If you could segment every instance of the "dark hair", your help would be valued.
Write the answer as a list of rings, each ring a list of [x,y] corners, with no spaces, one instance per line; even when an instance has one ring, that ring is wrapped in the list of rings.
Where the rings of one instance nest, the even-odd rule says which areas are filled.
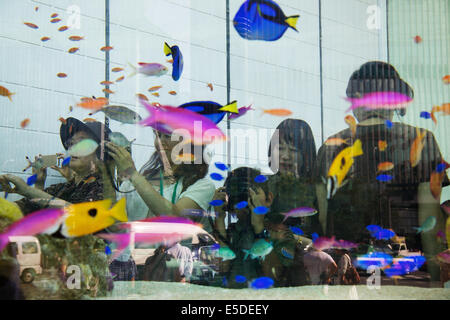
[[[311,128],[305,121],[298,119],[286,119],[277,126],[279,141],[283,141],[287,144],[295,146],[298,150],[295,154],[295,161],[297,162],[298,166],[297,176],[307,179],[312,179],[313,171],[316,159],[316,148],[313,134]],[[276,134],[274,134],[269,145],[268,155],[269,157],[269,166],[271,166],[271,151],[276,138]]]

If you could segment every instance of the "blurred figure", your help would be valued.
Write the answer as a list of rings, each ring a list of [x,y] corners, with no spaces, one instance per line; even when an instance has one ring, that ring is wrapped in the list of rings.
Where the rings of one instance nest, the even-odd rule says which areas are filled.
[[[332,257],[328,254],[311,246],[308,249],[308,250],[303,259],[305,267],[308,272],[310,280],[312,285],[329,284],[332,276],[337,272],[338,268],[335,262]]]
[[[15,259],[7,258],[2,258],[0,261],[0,300],[25,300],[25,297],[21,289],[20,285],[20,281],[19,277],[20,267],[18,263]]]
[[[438,145],[431,132],[401,123],[392,123],[394,109],[381,109],[369,110],[362,107],[352,110],[358,122],[355,132],[348,128],[330,137],[349,142],[338,145],[324,145],[319,149],[315,173],[316,189],[319,202],[319,217],[323,231],[329,237],[333,235],[338,239],[343,239],[354,242],[369,242],[370,235],[365,227],[369,225],[377,225],[394,230],[397,233],[406,235],[409,247],[420,247],[420,242],[416,236],[416,232],[408,225],[401,224],[396,208],[408,208],[409,219],[416,221],[417,226],[421,225],[428,217],[433,216],[437,219],[436,226],[432,231],[420,233],[421,246],[427,260],[428,269],[432,276],[432,280],[439,280],[439,269],[430,259],[442,250],[436,239],[436,231],[443,230],[444,218],[439,209],[439,200],[435,199],[430,190],[430,176],[443,160]],[[413,90],[399,75],[393,66],[383,62],[374,61],[363,64],[350,78],[347,89],[347,96],[351,98],[360,98],[369,93],[378,92],[396,92],[414,98]],[[343,149],[353,145],[358,138],[361,142],[363,154],[353,158],[354,162],[343,183],[332,197],[332,184],[329,185],[327,200],[327,185],[322,181],[328,177],[329,169],[333,161]],[[417,146],[417,133],[419,129],[424,136],[422,152]],[[392,167],[379,170],[382,163],[388,163]],[[415,165],[411,163],[410,155],[420,161]],[[450,184],[446,174],[442,186]],[[404,114],[405,109],[401,109],[400,114]]]
[[[188,247],[184,246],[183,247],[180,243],[176,243],[176,244],[170,247],[167,251],[168,254],[176,259],[180,267],[178,268],[181,280],[179,282],[189,282],[192,274],[193,268],[193,258],[192,251]]]

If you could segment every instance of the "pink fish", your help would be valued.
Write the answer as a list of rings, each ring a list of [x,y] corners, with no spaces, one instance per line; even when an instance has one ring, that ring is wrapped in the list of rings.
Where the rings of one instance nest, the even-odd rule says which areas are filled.
[[[333,236],[332,238],[322,237],[317,238],[313,243],[313,245],[316,249],[321,250],[332,248],[335,242],[335,237]]]
[[[365,95],[361,98],[344,98],[348,101],[352,103],[351,107],[345,111],[348,112],[357,108],[364,107],[369,110],[378,109],[391,109],[406,108],[408,103],[410,103],[413,99],[401,93],[395,92],[373,92]]]
[[[347,249],[357,248],[358,246],[358,244],[349,241],[343,240],[336,240],[333,245],[334,248],[338,248]]]
[[[286,213],[280,213],[285,216],[282,222],[284,222],[287,218],[292,217],[296,218],[303,217],[311,216],[316,214],[317,212],[317,210],[313,208],[305,207],[300,207],[293,209]]]
[[[447,264],[450,264],[450,249],[448,249],[436,255],[436,259],[440,262]]]
[[[130,233],[119,233],[115,234],[111,233],[100,233],[95,235],[99,237],[115,243],[117,244],[117,247],[112,257],[111,256],[111,260],[113,260],[119,256],[123,250],[127,248],[130,242],[131,238],[131,237]]]
[[[161,76],[167,73],[168,72],[168,68],[158,63],[149,63],[139,62],[139,68],[137,68],[129,63],[129,65],[133,70],[133,72],[128,76],[131,77],[138,73],[143,74],[147,76]]]
[[[238,118],[242,116],[248,112],[246,111],[252,110],[256,110],[250,107],[253,105],[249,105],[248,107],[242,107],[238,109],[238,114],[230,114],[229,117],[230,120]]]
[[[151,105],[144,100],[140,99],[141,104],[145,106],[150,115],[149,117],[139,122],[140,125],[153,127],[155,129],[167,133],[172,133],[177,130],[180,135],[190,134],[189,136],[184,138],[186,143],[192,142],[196,145],[208,144],[217,141],[222,141],[226,140],[226,137],[213,121],[204,116],[192,111],[183,108],[179,108],[171,106],[163,106],[155,107]]]
[[[64,209],[49,208],[37,211],[26,216],[8,227],[0,236],[0,252],[9,242],[9,236],[31,236],[42,233],[48,233],[50,234],[56,232],[59,227],[64,220]]]

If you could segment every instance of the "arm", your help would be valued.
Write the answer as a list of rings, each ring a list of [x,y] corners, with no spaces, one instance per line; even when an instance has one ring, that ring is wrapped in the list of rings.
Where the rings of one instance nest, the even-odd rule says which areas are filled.
[[[322,227],[322,231],[325,236],[327,232],[327,210],[328,204],[326,196],[327,194],[326,185],[322,183],[317,183],[316,186],[316,192],[318,201],[319,209],[319,221]]]
[[[423,232],[421,235],[422,246],[428,265],[428,271],[430,272],[432,281],[440,281],[440,273],[439,266],[432,258],[441,251],[445,250],[444,246],[437,241],[436,233],[440,230],[445,230],[445,220],[440,208],[439,200],[436,200],[431,194],[429,182],[424,182],[419,184],[418,193],[418,222],[420,226],[429,216],[436,216],[436,224],[434,228],[427,232]]]

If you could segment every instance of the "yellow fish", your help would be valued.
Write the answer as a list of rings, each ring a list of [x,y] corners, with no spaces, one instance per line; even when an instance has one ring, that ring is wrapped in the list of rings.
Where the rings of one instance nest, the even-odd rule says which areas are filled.
[[[426,135],[426,131],[420,131],[420,129],[416,127],[416,137],[414,141],[411,146],[410,153],[410,161],[411,167],[415,167],[420,161],[422,157],[422,153],[425,143],[424,138],[425,140]]]
[[[111,208],[112,201],[110,199],[98,201],[75,204],[69,206],[65,208],[65,212],[66,218],[60,233],[66,237],[76,237],[95,233],[108,227],[115,223],[117,220],[123,222],[128,222],[126,210],[126,199],[122,198]]]
[[[17,221],[23,218],[23,214],[20,209],[18,205],[3,198],[0,198],[0,217],[5,217],[9,219],[13,222]]]
[[[237,102],[236,100],[232,102],[231,103],[220,108],[218,110],[227,112],[234,113],[238,114],[239,112],[237,106]]]
[[[348,147],[344,149],[336,156],[331,165],[328,174],[328,180],[326,181],[327,187],[327,200],[334,196],[337,190],[345,184],[343,182],[354,162],[354,157],[362,155],[363,153],[361,140],[357,139],[353,145]]]

